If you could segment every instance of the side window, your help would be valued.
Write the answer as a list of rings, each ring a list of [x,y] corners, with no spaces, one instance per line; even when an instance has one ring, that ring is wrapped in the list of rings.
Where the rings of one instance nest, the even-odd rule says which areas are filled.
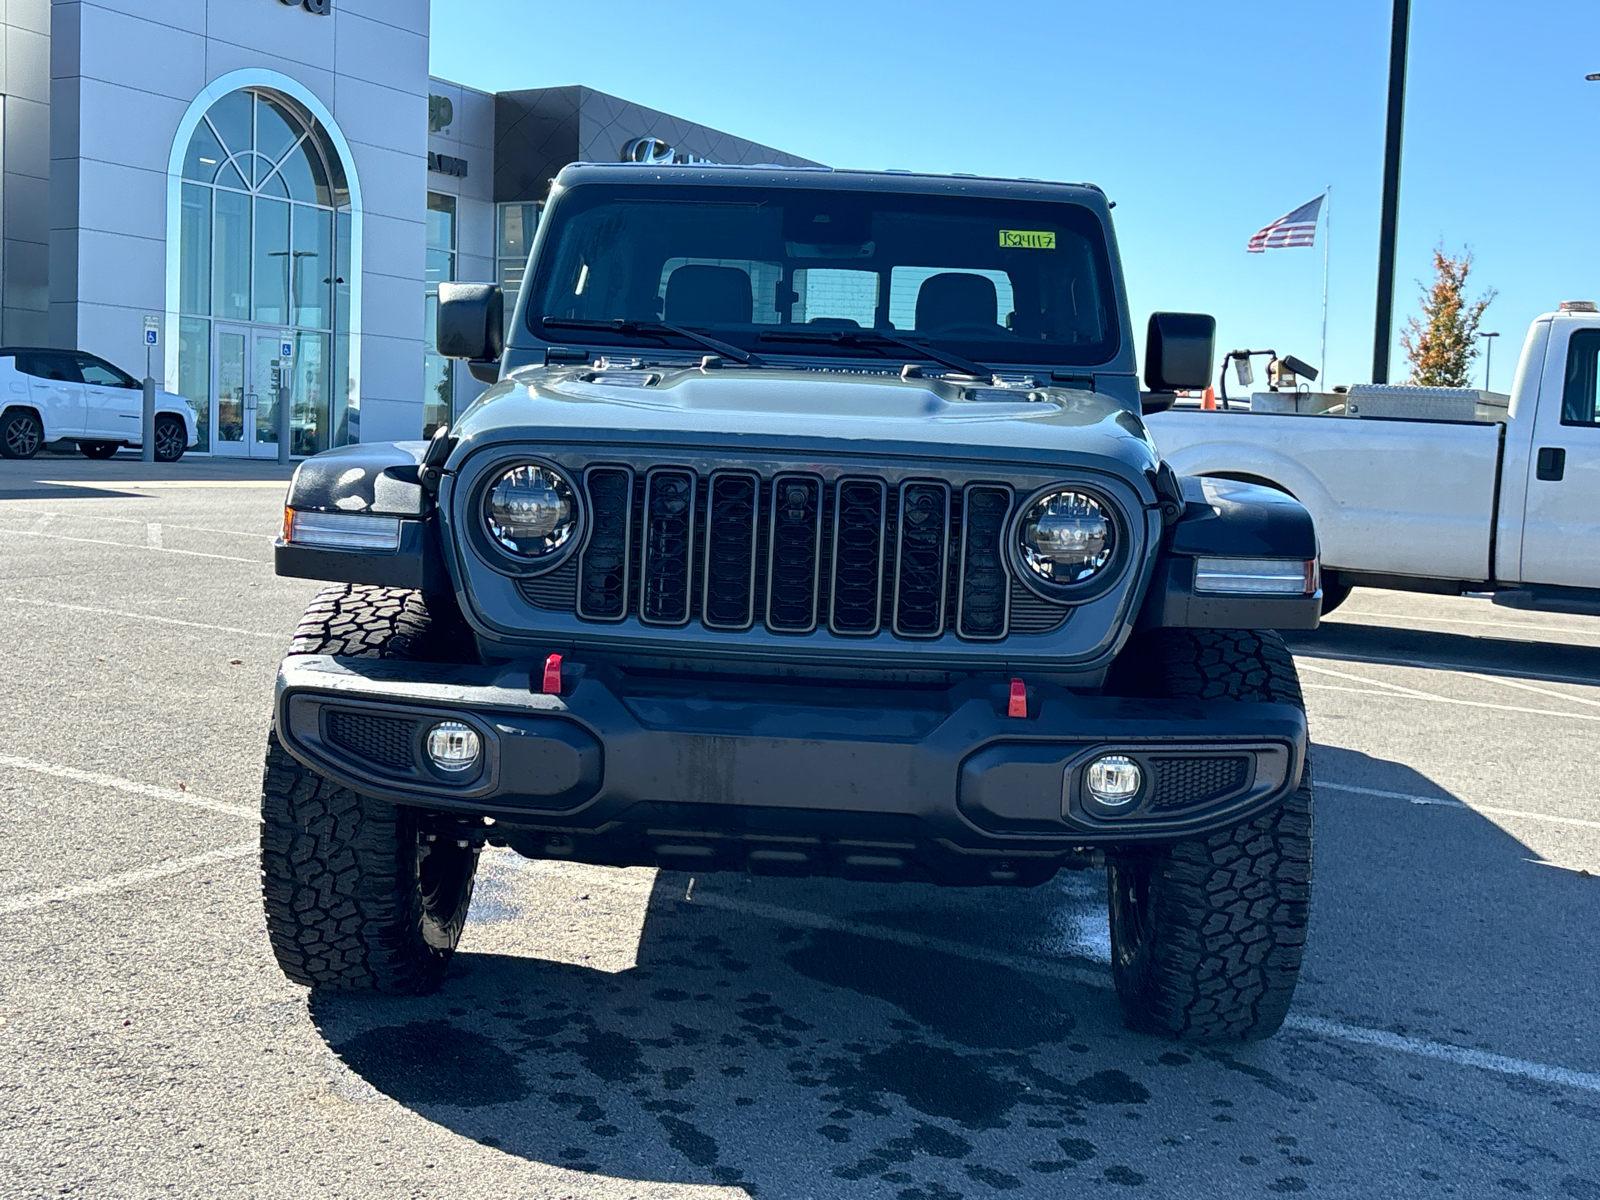
[[[1563,394],[1562,425],[1600,425],[1600,391],[1596,391],[1600,378],[1600,328],[1574,331],[1570,337]]]
[[[134,388],[139,386],[130,376],[100,359],[90,355],[78,355],[77,360],[84,382],[91,385],[121,388]]]
[[[19,354],[16,359],[18,371],[39,379],[79,383],[83,381],[77,365],[72,356],[63,353],[47,352],[36,352],[27,354]]]

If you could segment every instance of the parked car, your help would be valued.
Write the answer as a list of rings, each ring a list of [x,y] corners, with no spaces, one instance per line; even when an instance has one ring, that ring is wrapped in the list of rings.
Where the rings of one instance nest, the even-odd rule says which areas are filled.
[[[1342,413],[1206,411],[1176,407],[1144,418],[1165,459],[1182,474],[1252,481],[1291,495],[1310,511],[1321,541],[1325,612],[1341,603],[1354,585],[1434,593],[1494,592],[1494,602],[1508,607],[1600,614],[1600,316],[1588,302],[1573,302],[1531,323],[1507,407],[1475,403],[1489,394],[1462,391],[1457,420],[1418,416],[1446,400],[1430,389],[1409,400],[1404,389],[1376,389],[1372,402],[1350,403]],[[1400,412],[1410,407],[1411,416],[1374,416],[1373,410]]]
[[[14,459],[32,458],[47,442],[72,442],[88,458],[109,459],[122,446],[142,447],[143,388],[141,382],[104,359],[85,352],[46,348],[0,348],[0,455]],[[162,462],[177,461],[197,439],[197,414],[185,398],[158,389],[156,396],[155,459]]]
[[[492,284],[441,284],[437,346],[499,382],[429,443],[360,444],[306,459],[292,480],[277,573],[333,581],[309,606],[280,672],[263,785],[262,869],[267,934],[288,978],[319,989],[409,992],[437,987],[462,930],[484,844],[554,861],[967,885],[1040,885],[1061,870],[1108,866],[1112,971],[1130,1023],[1175,1037],[1217,1041],[1270,1035],[1285,1018],[1301,962],[1310,895],[1312,778],[1296,667],[1276,629],[1315,627],[1320,603],[1314,531],[1302,506],[1265,487],[1174,476],[1142,427],[1135,349],[1106,197],[1092,185],[779,168],[568,166],[555,181],[505,346],[502,295]],[[1160,313],[1150,321],[1144,381],[1156,389],[1204,385],[1211,368],[1214,320]]]

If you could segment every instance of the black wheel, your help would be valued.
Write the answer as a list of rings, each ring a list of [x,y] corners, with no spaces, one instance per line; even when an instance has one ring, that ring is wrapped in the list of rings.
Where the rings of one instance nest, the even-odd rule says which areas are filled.
[[[360,795],[333,783],[289,756],[273,732],[269,737],[263,785],[261,870],[268,937],[281,968],[292,981],[316,988],[414,993],[436,989],[460,938],[471,902],[478,852],[476,844],[460,845],[454,835],[430,832],[426,813]],[[311,604],[298,627],[290,653],[437,661],[471,661],[476,655],[452,597],[425,597],[419,592],[354,585],[326,587]]]
[[[121,444],[116,442],[94,441],[78,442],[78,449],[85,456],[92,459],[102,460],[109,459],[115,455]]]
[[[1320,612],[1325,615],[1334,611],[1347,600],[1353,589],[1353,585],[1341,581],[1336,572],[1324,572],[1322,578],[1323,599]]]
[[[155,423],[154,438],[154,460],[160,462],[174,462],[180,460],[187,447],[187,435],[184,423],[181,419],[171,416],[158,416]]]
[[[10,409],[0,416],[0,456],[11,459],[28,459],[34,457],[43,445],[44,437],[42,423],[37,415],[30,410]]]
[[[1308,919],[1312,868],[1312,781],[1309,761],[1297,790],[1276,809],[1231,830],[1145,850],[1124,852],[1108,857],[1108,885],[1113,975],[1128,1025],[1134,1029],[1202,1042],[1270,1037],[1284,1022],[1297,982]],[[1256,631],[1158,630],[1134,643],[1118,664],[1116,690],[1125,695],[1303,703],[1293,660],[1277,633]]]

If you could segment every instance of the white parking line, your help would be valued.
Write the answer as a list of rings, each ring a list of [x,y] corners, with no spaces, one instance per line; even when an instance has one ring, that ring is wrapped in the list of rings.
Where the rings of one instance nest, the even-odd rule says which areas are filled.
[[[228,627],[154,615],[18,597],[0,597],[0,604],[22,604],[160,623],[170,625],[214,631],[281,641],[292,636],[288,633],[273,633]]]
[[[207,797],[183,790],[144,783],[60,765],[41,762],[8,754],[0,754],[0,766],[88,784],[253,820],[259,820],[259,812],[256,808]]]
[[[162,540],[162,527],[160,523],[146,523],[147,547],[156,550],[163,549]]]
[[[1531,623],[1412,615],[1356,609],[1352,609],[1341,615],[1367,617],[1379,620],[1394,620],[1443,623],[1473,626],[1513,628],[1525,633],[1544,634],[1570,634],[1583,636],[1600,637],[1600,622],[1594,628],[1583,628],[1539,625]],[[1339,619],[1324,622],[1330,625],[1363,625],[1371,622],[1355,622]]]
[[[1547,716],[1588,721],[1600,721],[1600,714],[1566,712],[1533,708],[1445,696],[1359,675],[1300,663],[1299,670],[1359,683],[1369,688],[1392,694],[1397,698],[1402,698],[1513,713]],[[1328,690],[1351,690],[1333,688],[1327,685],[1320,685]]]
[[[201,866],[242,858],[258,851],[258,845],[252,842],[239,844],[183,858],[168,860],[145,867],[80,884],[55,888],[45,891],[0,898],[0,915],[8,915],[82,898],[100,895],[181,874]]]
[[[1442,660],[1435,661],[1333,652],[1319,648],[1315,650],[1293,648],[1292,653],[1298,663],[1305,659],[1403,667],[1456,674],[1478,674],[1497,681],[1503,676],[1600,688],[1600,678],[1508,669],[1504,671],[1486,670],[1479,666]]]
[[[144,550],[155,550],[162,553],[201,557],[266,566],[272,565],[265,559],[251,559],[187,550],[164,548],[98,539],[83,538],[57,534],[41,533],[32,531],[0,529],[0,533],[14,536],[46,538],[74,543],[104,545],[127,549]]]
[[[1455,798],[1435,797],[1336,783],[1319,779],[1314,781],[1314,787],[1382,798],[1405,800],[1413,804],[1466,809],[1470,811],[1527,820],[1600,829],[1600,821],[1484,805],[1470,804]]]

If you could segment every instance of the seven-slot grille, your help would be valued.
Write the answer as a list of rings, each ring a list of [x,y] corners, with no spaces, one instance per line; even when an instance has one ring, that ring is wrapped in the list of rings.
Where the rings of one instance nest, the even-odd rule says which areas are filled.
[[[1067,607],[1039,601],[1013,581],[1002,545],[1016,499],[1012,487],[998,482],[957,485],[934,479],[889,480],[856,474],[832,479],[799,468],[763,475],[751,470],[719,469],[702,475],[687,467],[663,465],[643,470],[608,464],[588,467],[582,479],[591,532],[573,560],[545,576],[522,581],[523,594],[538,607],[567,608],[585,621],[614,622],[633,617],[649,625],[682,626],[697,621],[709,630],[742,631],[760,625],[777,634],[807,634],[822,628],[839,637],[870,637],[886,630],[903,639],[930,639],[952,632],[968,640],[997,640],[1015,632],[1046,632],[1064,621]]]

